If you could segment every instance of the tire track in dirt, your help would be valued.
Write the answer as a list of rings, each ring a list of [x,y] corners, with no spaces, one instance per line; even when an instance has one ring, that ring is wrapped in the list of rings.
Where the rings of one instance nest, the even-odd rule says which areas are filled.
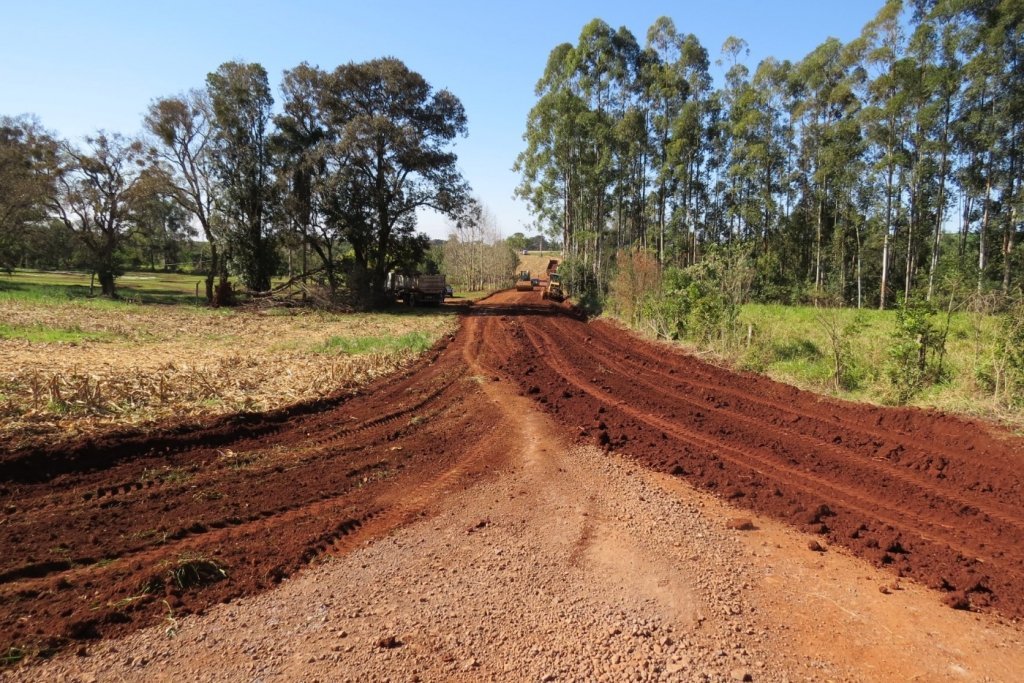
[[[927,501],[929,507],[943,506],[952,515],[962,516],[965,505],[983,514],[1005,526],[1013,527],[1016,533],[1024,532],[1024,519],[1014,517],[1020,509],[963,490],[954,495],[948,488],[937,485],[935,476],[900,468],[881,462],[875,457],[865,457],[850,447],[851,440],[837,436],[830,440],[816,429],[809,433],[776,423],[766,411],[739,411],[734,403],[727,405],[717,404],[712,396],[711,402],[716,413],[726,416],[736,425],[742,425],[750,436],[770,434],[780,442],[773,445],[773,449],[784,451],[786,440],[801,443],[817,456],[827,456],[827,460],[816,466],[826,470],[839,460],[860,469],[860,477],[874,477],[880,480],[896,480],[891,484],[881,484],[889,488],[899,488],[908,496]],[[663,372],[644,373],[644,367],[630,361],[628,357],[621,361],[598,344],[588,346],[594,359],[617,370],[622,375],[631,377],[655,396],[670,398],[674,404],[689,406],[692,411],[700,412],[709,408],[708,401],[700,401],[678,387],[656,380],[672,377]],[[780,457],[793,457],[790,453],[780,452]],[[858,456],[855,460],[850,460],[851,450]],[[789,412],[784,408],[779,408],[779,414]]]
[[[313,410],[281,411],[261,419],[249,415],[243,428],[222,420],[212,423],[207,433],[177,434],[172,427],[147,441],[134,434],[45,451],[0,454],[0,594],[0,648],[3,652],[46,653],[79,641],[115,636],[270,587],[321,556],[344,551],[417,515],[435,491],[485,468],[494,451],[473,447],[473,438],[489,430],[489,412],[474,405],[480,393],[458,353],[467,338],[458,334],[423,357],[412,368]]]
[[[734,382],[730,385],[714,381],[715,375],[707,369],[722,370],[676,353],[653,355],[658,349],[652,344],[626,345],[614,335],[600,333],[606,325],[600,322],[583,327],[566,320],[555,320],[554,324],[581,347],[601,354],[603,358],[616,357],[621,368],[630,365],[628,372],[641,372],[661,378],[661,389],[683,395],[693,394],[734,415],[754,415],[760,420],[782,428],[797,421],[803,431],[812,425],[812,434],[799,432],[805,436],[812,436],[825,444],[835,444],[862,457],[871,450],[870,459],[884,458],[891,463],[902,465],[907,474],[928,485],[936,479],[951,478],[969,488],[978,480],[959,478],[957,465],[966,452],[974,452],[978,446],[970,440],[959,451],[956,444],[963,436],[962,428],[952,443],[944,439],[921,440],[913,433],[897,429],[900,440],[896,448],[892,447],[893,433],[876,429],[888,414],[910,413],[923,418],[932,415],[912,409],[875,409],[871,406],[834,402],[854,419],[842,420],[836,415],[823,415],[801,409],[792,399],[800,397],[795,388],[785,385],[766,387],[764,378],[729,373]],[[963,495],[978,505],[993,505],[992,498],[1000,498],[1006,493],[998,486],[1002,472],[997,469],[987,473],[997,485],[983,497],[963,490]],[[984,457],[997,459],[1004,447],[998,443],[994,448],[982,440],[980,448]],[[756,386],[742,391],[736,388],[749,383]],[[1019,500],[1019,492],[1010,491],[1010,499]],[[944,429],[940,433],[947,435],[955,434],[954,430]],[[760,392],[773,399],[758,399]],[[1007,463],[1011,468],[1019,465],[1019,461]],[[1003,509],[1014,511],[1018,508],[1013,505]],[[855,419],[863,413],[868,419]]]
[[[735,448],[728,440],[706,436],[701,432],[691,430],[661,416],[633,408],[629,402],[616,398],[584,379],[555,351],[548,336],[535,331],[545,342],[530,341],[543,357],[559,358],[551,367],[571,384],[607,405],[622,411],[663,433],[669,434],[683,442],[725,459],[740,468],[746,468],[776,482],[787,481],[789,486],[798,486],[805,495],[819,497],[824,501],[832,501],[829,514],[820,516],[834,516],[836,511],[832,507],[846,508],[866,518],[874,517],[896,528],[901,528],[929,541],[955,544],[961,540],[946,536],[946,526],[934,521],[929,521],[905,509],[884,505],[855,489],[777,461],[774,453],[761,454],[755,450],[746,451]],[[647,384],[634,375],[632,381]],[[782,454],[792,462],[791,454]]]
[[[994,438],[968,423],[922,411],[903,411],[843,404],[768,383],[756,398],[744,399],[747,410],[728,399],[746,395],[735,387],[767,381],[734,374],[642,341],[601,323],[583,324],[567,316],[552,319],[528,316],[507,326],[509,337],[520,337],[520,347],[503,369],[543,406],[590,439],[595,432],[600,443],[715,491],[737,504],[777,516],[876,562],[948,593],[948,603],[963,607],[993,607],[1013,617],[1022,615],[1021,585],[1024,575],[1024,517],[1021,513],[1021,440]],[[926,460],[933,451],[948,459],[957,476],[937,477],[876,456],[870,445],[858,447],[852,438],[834,444],[822,427],[832,422],[838,435],[870,432],[872,440],[883,440],[890,447]],[[806,417],[783,427],[767,413],[780,393],[786,398],[777,411]],[[915,418],[933,435],[955,434],[941,443],[914,433]],[[558,368],[545,366],[547,352],[562,353]],[[709,391],[728,398],[701,402]],[[842,418],[847,410],[858,414],[848,425]],[[691,376],[700,376],[703,387],[693,387]],[[540,338],[542,350],[530,343]],[[690,366],[699,368],[680,377]]]
[[[1021,439],[993,437],[967,423],[923,411],[895,411],[830,401],[757,377],[738,375],[638,339],[606,324],[584,322],[568,307],[540,301],[537,294],[507,292],[467,309],[458,332],[404,371],[355,392],[273,413],[216,421],[200,431],[171,427],[150,436],[116,435],[70,448],[0,454],[0,546],[10,551],[0,559],[0,647],[45,653],[82,640],[114,636],[268,588],[326,554],[339,553],[421,515],[445,494],[504,463],[513,421],[488,388],[492,382],[509,382],[559,421],[570,436],[622,452],[651,468],[675,474],[736,503],[784,520],[947,593],[952,604],[1024,616],[1024,486]]]

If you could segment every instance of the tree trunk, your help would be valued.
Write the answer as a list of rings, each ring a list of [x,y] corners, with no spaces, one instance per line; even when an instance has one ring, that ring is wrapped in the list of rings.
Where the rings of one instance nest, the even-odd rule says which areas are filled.
[[[915,224],[916,220],[916,213],[917,195],[916,180],[911,185],[910,205],[909,210],[908,229],[905,264],[905,283],[904,300],[909,299],[913,277],[913,269],[914,257],[913,253]]]
[[[823,210],[824,198],[819,198],[817,221],[816,228],[815,263],[815,294],[819,292],[821,285],[821,252],[822,234]]]
[[[218,272],[219,266],[218,251],[216,245],[210,241],[210,248],[211,252],[209,269],[205,279],[205,287],[206,297],[208,304],[214,304],[214,283]]]
[[[882,269],[880,289],[880,299],[879,310],[885,310],[887,301],[887,296],[890,254],[890,238],[892,231],[892,211],[893,197],[892,188],[894,168],[891,161],[888,170],[886,197],[886,213],[885,232],[883,241],[882,260]]]
[[[855,226],[856,234],[856,242],[857,246],[856,259],[857,297],[857,308],[862,309],[862,249],[860,229],[859,223]]]
[[[1017,153],[1016,138],[1010,150],[1009,181],[1009,187],[1007,195],[1010,208],[1004,228],[1003,247],[1003,261],[1002,292],[1004,296],[1009,295],[1011,280],[1011,265],[1015,242],[1015,234],[1017,223]]]
[[[926,299],[930,302],[933,295],[935,275],[938,267],[940,253],[941,229],[945,211],[945,186],[948,151],[948,131],[951,108],[947,99],[945,111],[943,133],[943,150],[941,156],[939,175],[939,189],[937,201],[935,227],[932,249],[928,290]]]
[[[97,274],[101,287],[101,295],[112,299],[117,298],[115,283],[115,277],[112,271],[106,268],[97,269]]]
[[[983,202],[983,212],[982,219],[979,229],[979,247],[978,270],[978,279],[977,288],[979,293],[983,291],[984,277],[984,272],[987,265],[986,256],[986,243],[990,214],[991,173],[987,173],[985,194]]]

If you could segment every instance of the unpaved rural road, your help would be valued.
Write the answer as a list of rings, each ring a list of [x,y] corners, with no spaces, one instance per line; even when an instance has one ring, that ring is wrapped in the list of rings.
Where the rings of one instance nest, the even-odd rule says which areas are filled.
[[[900,411],[833,402],[753,376],[731,374],[602,323],[585,323],[534,293],[505,292],[470,307],[457,334],[399,377],[315,405],[219,422],[202,431],[125,436],[58,450],[0,454],[0,653],[21,662],[0,670],[1,680],[755,680],[1017,680],[1024,669],[1024,442],[986,427],[922,411]]]

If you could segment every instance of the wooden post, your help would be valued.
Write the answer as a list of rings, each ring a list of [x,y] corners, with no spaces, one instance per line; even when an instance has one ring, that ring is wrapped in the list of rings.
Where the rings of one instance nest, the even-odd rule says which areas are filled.
[[[198,308],[199,302],[199,290],[201,282],[202,281],[200,281],[196,283],[195,288],[195,304]]]

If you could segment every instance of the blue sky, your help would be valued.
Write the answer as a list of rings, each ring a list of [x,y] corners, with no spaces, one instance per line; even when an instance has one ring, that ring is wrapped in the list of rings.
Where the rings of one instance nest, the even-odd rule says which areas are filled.
[[[719,0],[660,2],[641,0],[570,2],[528,0],[516,3],[413,1],[369,2],[295,0],[291,2],[227,1],[103,1],[6,0],[1,16],[7,27],[0,45],[0,115],[35,113],[46,127],[74,140],[100,128],[132,135],[140,130],[142,115],[150,100],[203,85],[206,74],[228,59],[261,62],[276,89],[282,71],[304,61],[329,69],[343,63],[388,55],[398,57],[437,87],[449,88],[465,103],[470,135],[457,143],[461,169],[506,235],[519,230],[528,231],[531,219],[524,206],[511,197],[519,179],[510,169],[521,147],[527,113],[535,101],[533,90],[551,49],[561,42],[575,42],[583,25],[598,16],[614,27],[627,26],[642,44],[648,27],[662,14],[673,18],[679,31],[695,33],[715,60],[726,37],[734,34],[750,43],[750,68],[765,56],[798,60],[830,35],[846,41],[856,36],[881,5],[882,0]],[[444,221],[426,216],[420,227],[436,238],[446,236]]]

